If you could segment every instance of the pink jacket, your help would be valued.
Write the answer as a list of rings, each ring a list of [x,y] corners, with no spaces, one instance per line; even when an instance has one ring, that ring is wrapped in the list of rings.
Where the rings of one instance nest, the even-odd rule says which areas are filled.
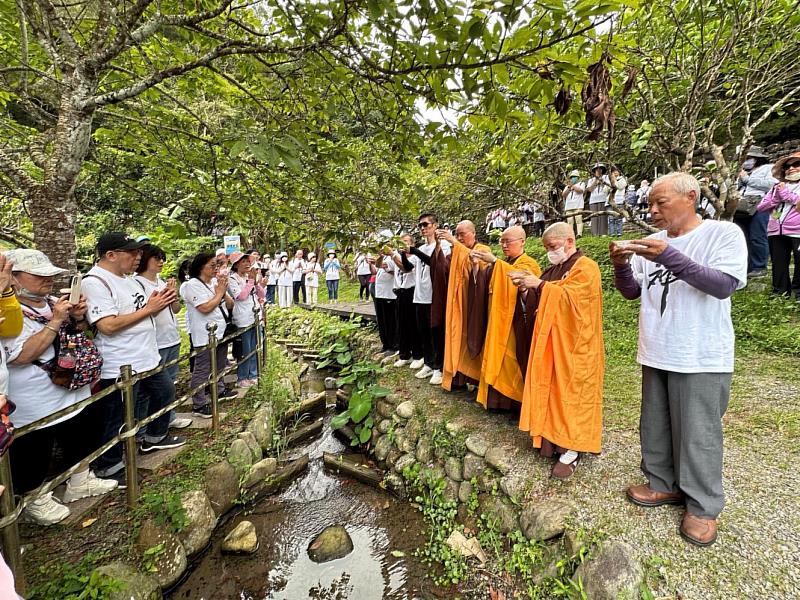
[[[767,231],[768,235],[800,235],[800,188],[800,184],[785,183],[774,186],[764,197],[758,205],[758,212],[771,212]]]

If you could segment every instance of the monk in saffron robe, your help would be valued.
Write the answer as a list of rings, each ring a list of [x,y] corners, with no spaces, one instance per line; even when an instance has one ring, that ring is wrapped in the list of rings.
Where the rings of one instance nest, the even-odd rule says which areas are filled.
[[[449,270],[447,288],[445,327],[445,346],[442,387],[449,392],[454,387],[462,387],[466,384],[477,384],[480,376],[483,343],[486,324],[485,316],[480,316],[480,308],[474,300],[477,294],[476,286],[480,285],[477,276],[477,271],[486,268],[484,263],[471,259],[469,255],[472,249],[490,253],[490,247],[477,243],[475,226],[469,219],[458,223],[455,229],[455,236],[445,230],[437,230],[437,237],[447,241],[452,245],[451,254],[447,257]],[[474,335],[469,335],[472,328]]]
[[[488,409],[516,412],[523,398],[523,371],[526,366],[519,361],[519,351],[527,352],[529,339],[518,338],[517,334],[527,317],[520,302],[517,286],[512,283],[510,274],[516,272],[539,275],[541,270],[537,262],[524,253],[525,231],[521,226],[511,226],[502,233],[499,243],[506,259],[498,261],[493,254],[474,249],[469,255],[490,264],[484,275],[489,278],[488,322],[483,351],[477,401]]]
[[[527,290],[527,303],[535,318],[519,425],[520,429],[530,433],[534,445],[546,457],[560,455],[551,472],[554,477],[564,479],[571,476],[578,464],[581,452],[599,453],[601,448],[604,359],[601,274],[598,265],[576,248],[573,229],[567,223],[555,223],[544,232],[542,240],[552,265],[540,277],[515,275],[511,279],[522,290]]]

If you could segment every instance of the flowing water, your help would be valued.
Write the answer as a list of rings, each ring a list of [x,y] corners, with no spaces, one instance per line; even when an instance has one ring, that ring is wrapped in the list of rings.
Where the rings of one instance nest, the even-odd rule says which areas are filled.
[[[334,600],[409,600],[428,597],[424,592],[426,569],[412,553],[424,543],[424,525],[419,512],[408,504],[369,486],[327,473],[323,468],[322,452],[340,453],[346,449],[333,435],[326,423],[322,437],[292,452],[289,458],[309,453],[311,462],[306,472],[279,495],[267,498],[255,506],[252,513],[237,515],[216,532],[208,549],[185,581],[170,595],[170,599],[213,600],[229,599],[246,600],[299,600],[307,598]],[[321,564],[309,560],[306,549],[315,536],[326,527],[335,524],[344,525],[353,540],[354,550],[346,557]],[[256,526],[260,546],[256,553],[246,556],[221,555],[219,548],[222,538],[242,520],[249,520]]]

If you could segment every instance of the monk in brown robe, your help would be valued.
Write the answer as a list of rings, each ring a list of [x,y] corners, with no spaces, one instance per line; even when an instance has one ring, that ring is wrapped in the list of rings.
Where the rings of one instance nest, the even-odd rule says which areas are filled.
[[[454,387],[477,384],[480,376],[483,343],[486,329],[486,310],[481,311],[478,304],[487,305],[474,300],[479,293],[477,271],[486,268],[485,263],[471,259],[469,255],[471,250],[491,252],[488,246],[477,243],[475,226],[469,219],[458,223],[455,229],[455,236],[445,230],[437,230],[437,238],[448,241],[452,246],[451,254],[447,257],[449,270],[447,288],[445,327],[445,345],[442,387],[449,392]]]
[[[564,479],[571,476],[578,464],[581,452],[599,453],[601,448],[604,359],[601,274],[598,265],[576,248],[574,232],[568,223],[555,223],[544,232],[542,240],[552,265],[539,277],[532,275],[512,275],[511,280],[522,290],[527,290],[526,304],[534,319],[531,353],[528,362],[519,427],[531,434],[533,445],[546,457],[560,455],[551,472],[554,477]]]
[[[488,294],[488,320],[483,352],[477,400],[486,408],[514,412],[518,410],[523,397],[523,374],[526,364],[519,361],[520,350],[527,354],[528,339],[517,336],[523,329],[524,321],[527,317],[520,302],[517,286],[512,283],[510,274],[515,273],[540,275],[541,270],[537,262],[523,252],[526,236],[522,226],[513,226],[506,229],[499,238],[505,260],[497,260],[493,254],[474,249],[469,255],[490,264],[483,276],[489,277]]]

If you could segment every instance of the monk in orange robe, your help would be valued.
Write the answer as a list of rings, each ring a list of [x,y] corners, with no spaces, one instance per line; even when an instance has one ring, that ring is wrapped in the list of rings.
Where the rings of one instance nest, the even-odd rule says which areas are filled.
[[[493,254],[474,249],[469,255],[490,264],[485,273],[490,277],[488,289],[489,293],[488,321],[483,351],[477,401],[488,409],[516,412],[523,398],[523,370],[526,366],[518,360],[522,350],[526,356],[529,340],[518,337],[517,332],[521,331],[526,316],[519,302],[518,289],[512,282],[510,274],[515,273],[539,275],[541,271],[537,261],[523,253],[526,235],[522,226],[513,226],[504,230],[499,240],[505,259],[499,261]]]
[[[552,470],[553,477],[565,479],[571,476],[578,464],[581,452],[599,453],[601,448],[604,359],[601,274],[598,265],[576,248],[574,233],[570,225],[556,222],[544,232],[542,240],[552,265],[540,277],[513,275],[511,279],[521,290],[527,290],[528,305],[536,315],[519,425],[520,429],[530,433],[534,445],[546,457],[560,455]]]
[[[438,230],[436,236],[447,241],[452,245],[451,253],[448,257],[449,265],[445,327],[445,345],[442,388],[450,392],[453,386],[460,387],[466,384],[477,384],[480,376],[483,337],[485,333],[485,323],[479,318],[475,319],[475,302],[470,303],[471,287],[478,285],[477,275],[479,270],[485,268],[485,263],[471,259],[469,255],[472,249],[490,253],[490,248],[483,244],[477,243],[475,225],[469,219],[458,223],[455,229],[455,236],[445,230]],[[480,339],[480,344],[470,344],[470,327],[480,329],[479,335],[471,337]]]

